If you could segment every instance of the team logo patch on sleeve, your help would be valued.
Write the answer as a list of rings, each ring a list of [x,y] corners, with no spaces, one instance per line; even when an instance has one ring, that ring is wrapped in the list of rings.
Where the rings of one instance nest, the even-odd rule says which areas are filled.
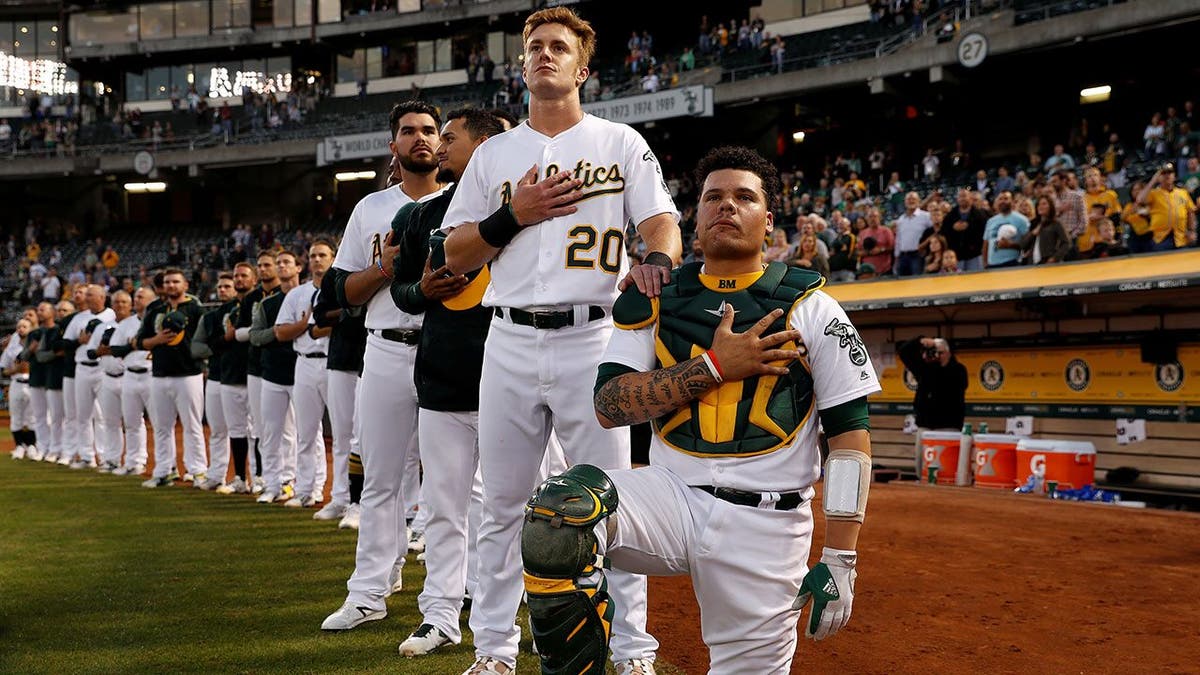
[[[867,354],[864,343],[852,326],[847,323],[843,323],[836,317],[824,328],[824,335],[837,337],[839,341],[839,348],[847,350],[850,361],[857,366],[865,365],[867,361]]]

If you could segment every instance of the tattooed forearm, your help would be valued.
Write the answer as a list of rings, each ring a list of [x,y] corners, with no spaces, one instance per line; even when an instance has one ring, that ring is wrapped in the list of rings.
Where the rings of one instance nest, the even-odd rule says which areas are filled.
[[[598,417],[605,426],[625,426],[642,423],[679,409],[706,392],[717,384],[702,359],[695,358],[670,367],[643,373],[629,373],[618,376],[605,383],[593,398]]]

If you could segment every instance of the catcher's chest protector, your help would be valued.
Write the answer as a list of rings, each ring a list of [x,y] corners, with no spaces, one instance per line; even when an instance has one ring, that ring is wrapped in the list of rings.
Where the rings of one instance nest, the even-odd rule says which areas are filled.
[[[749,456],[769,453],[789,443],[814,409],[813,385],[806,358],[790,362],[788,376],[757,376],[739,381],[726,381],[689,405],[654,421],[655,433],[669,446],[687,454],[710,457]],[[736,280],[717,280],[720,287],[714,291],[703,284],[699,275],[700,263],[682,266],[675,274],[675,282],[664,288],[659,304],[656,355],[662,368],[699,356],[711,347],[713,337],[727,304],[735,309],[733,332],[744,332],[774,309],[782,309],[785,313],[763,335],[785,330],[793,308],[825,283],[820,274],[774,262],[747,289],[736,288]],[[779,348],[793,350],[799,346],[790,340]]]

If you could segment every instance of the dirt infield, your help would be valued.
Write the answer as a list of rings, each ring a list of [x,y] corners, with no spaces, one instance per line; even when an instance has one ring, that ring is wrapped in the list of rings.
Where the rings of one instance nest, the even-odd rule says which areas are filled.
[[[874,485],[859,548],[860,558],[853,617],[846,630],[820,644],[801,639],[792,671],[810,673],[1129,673],[1194,673],[1200,663],[1200,642],[1196,638],[1200,609],[1195,590],[1200,571],[1200,518],[1196,514],[1062,502],[977,488],[928,487],[910,483]],[[699,616],[687,578],[654,578],[650,586],[650,630],[662,644],[660,657],[695,674],[707,670],[707,651],[699,636]],[[823,519],[819,513],[814,558],[818,558]]]

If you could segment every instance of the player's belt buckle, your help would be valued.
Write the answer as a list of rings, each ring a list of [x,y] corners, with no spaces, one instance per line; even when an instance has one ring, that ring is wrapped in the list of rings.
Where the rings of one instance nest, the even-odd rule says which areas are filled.
[[[751,492],[731,488],[700,485],[702,486],[692,486],[720,499],[736,505],[785,511],[797,508],[804,502],[803,493],[798,491],[784,493],[772,492]]]
[[[531,326],[537,329],[557,329],[574,323],[573,309],[561,312],[530,312]]]

